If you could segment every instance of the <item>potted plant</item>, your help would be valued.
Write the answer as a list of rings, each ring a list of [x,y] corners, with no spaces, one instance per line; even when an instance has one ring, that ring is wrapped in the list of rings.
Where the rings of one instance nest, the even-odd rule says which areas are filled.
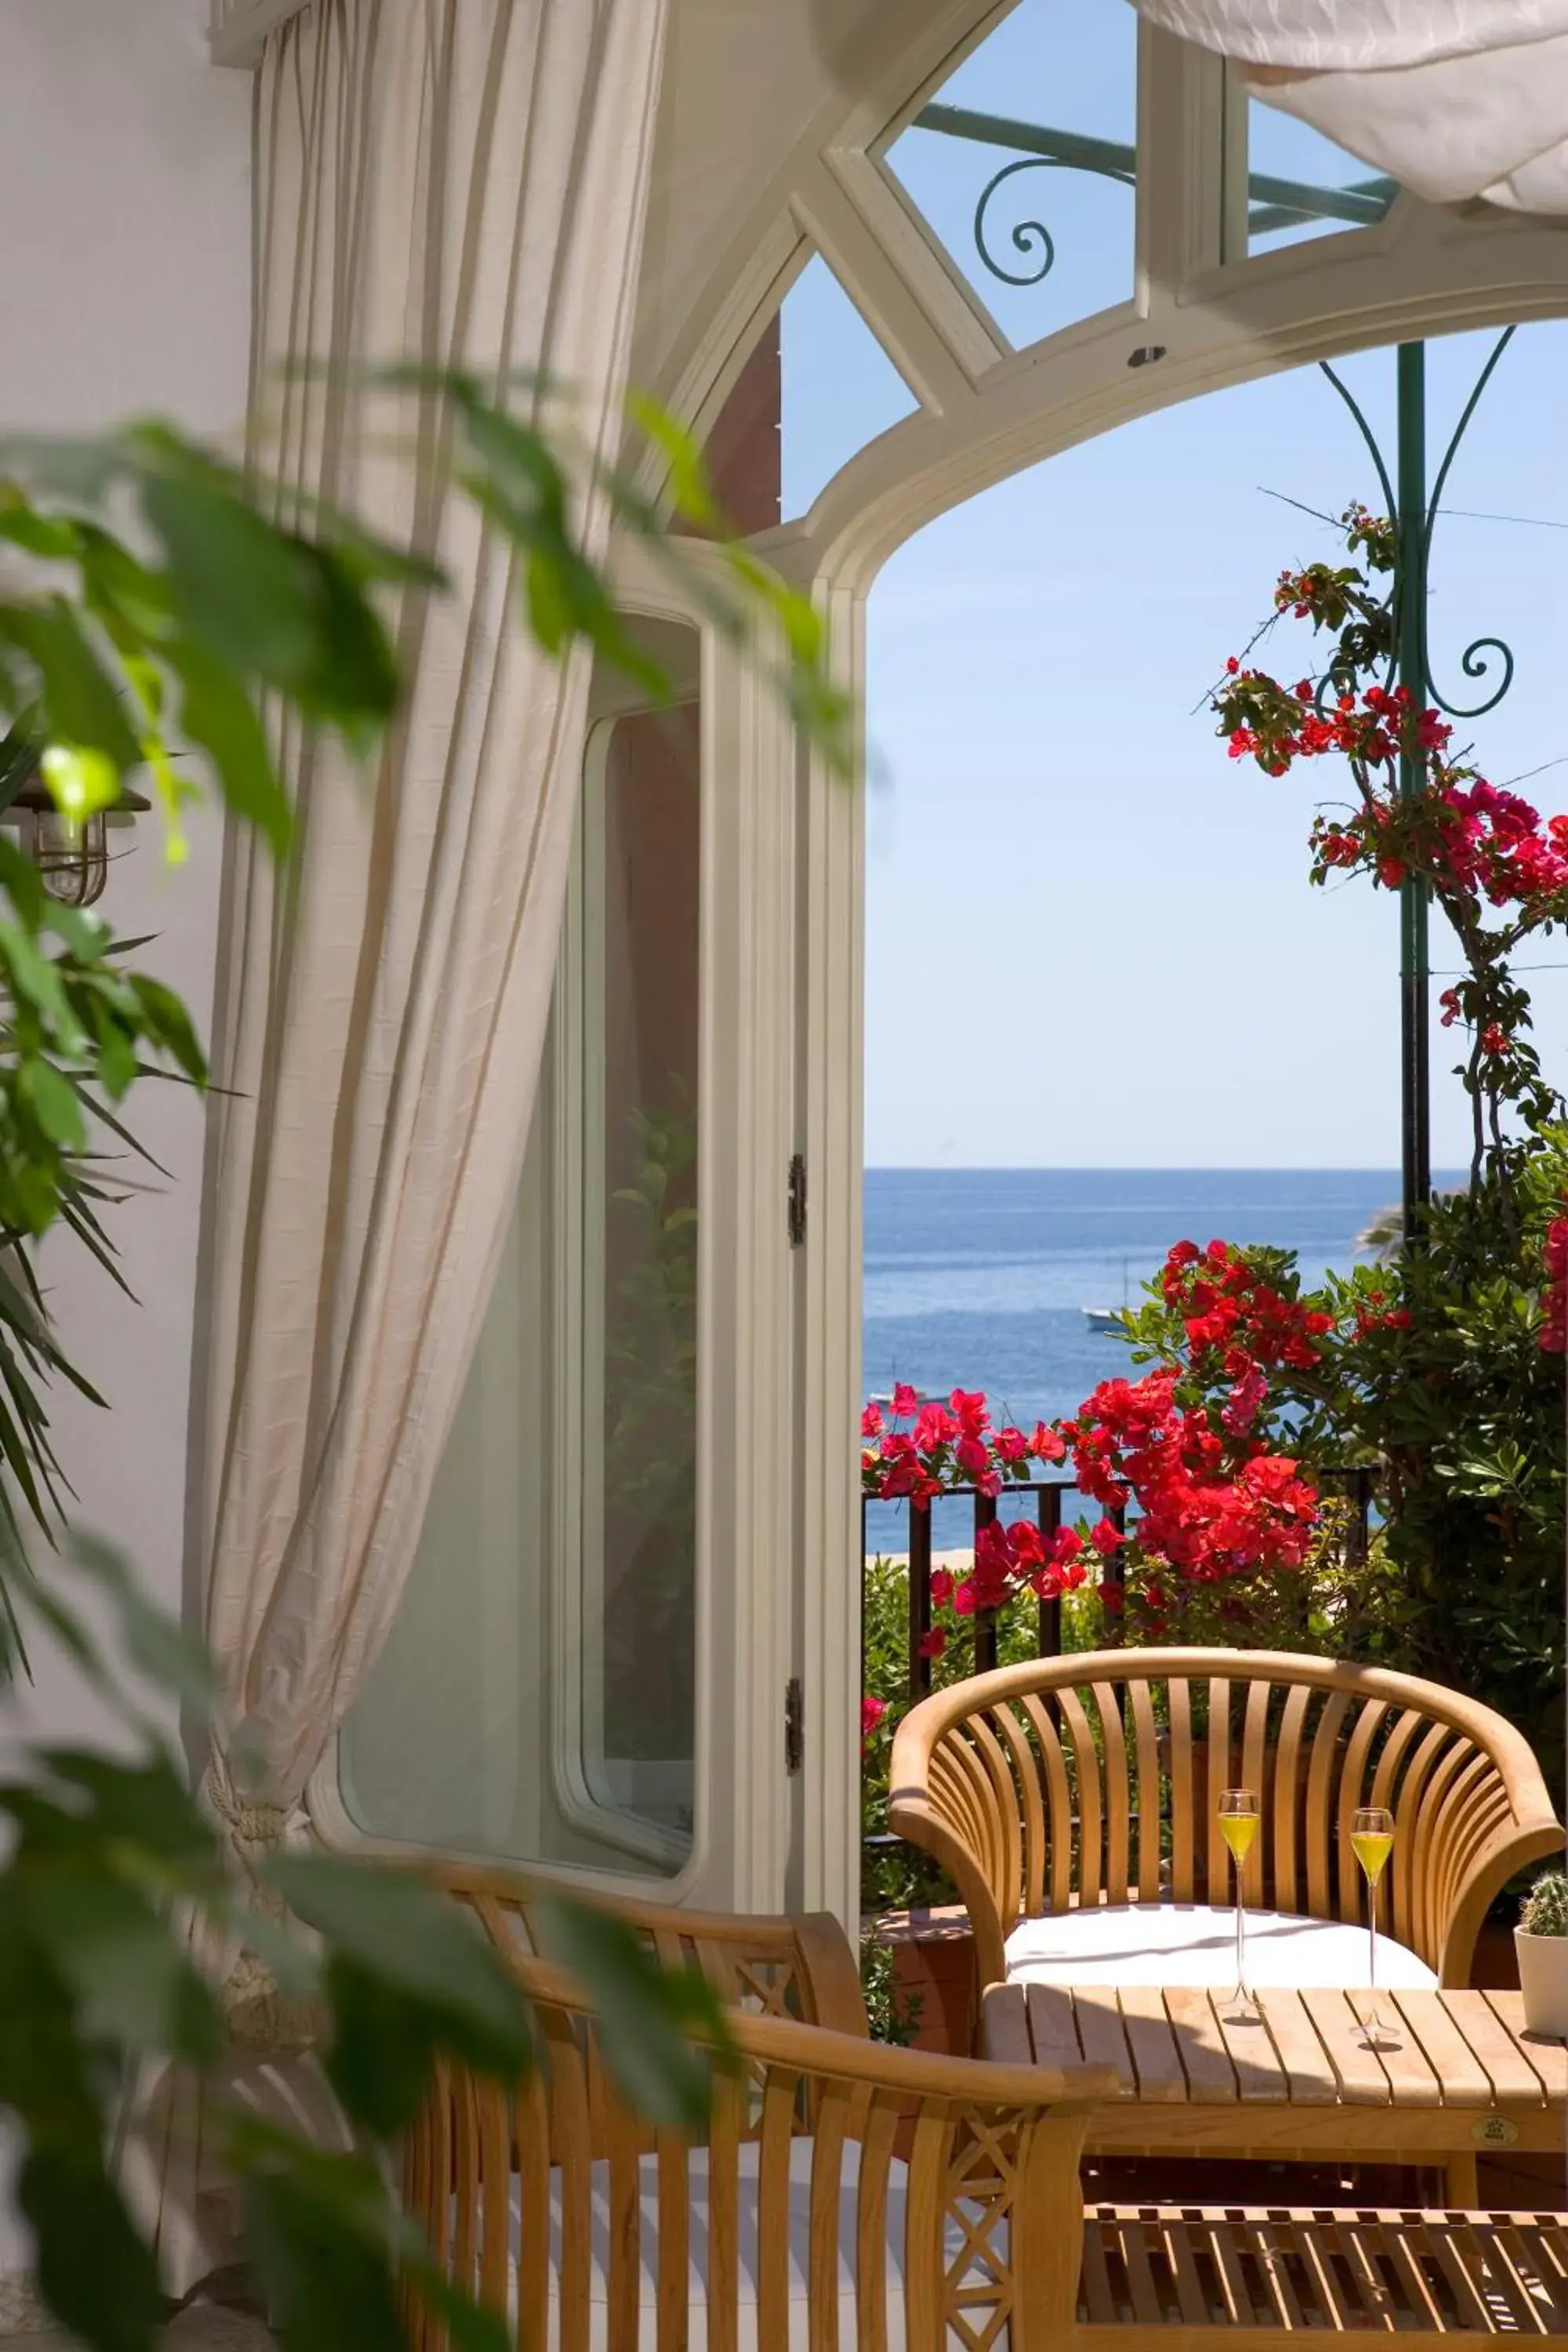
[[[1553,2038],[1568,2038],[1568,1874],[1557,1870],[1542,1875],[1526,1898],[1515,1933],[1526,2027],[1532,2033]]]

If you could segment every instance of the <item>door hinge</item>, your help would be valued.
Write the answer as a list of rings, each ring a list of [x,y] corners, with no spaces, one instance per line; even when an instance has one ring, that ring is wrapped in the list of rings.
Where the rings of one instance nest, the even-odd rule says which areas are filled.
[[[789,1160],[787,1184],[787,1227],[789,1243],[792,1247],[799,1247],[805,1243],[806,1229],[806,1171],[804,1156],[796,1152]]]
[[[784,1744],[786,1774],[793,1777],[802,1769],[805,1759],[804,1700],[802,1683],[798,1677],[791,1677],[786,1685],[784,1706]]]

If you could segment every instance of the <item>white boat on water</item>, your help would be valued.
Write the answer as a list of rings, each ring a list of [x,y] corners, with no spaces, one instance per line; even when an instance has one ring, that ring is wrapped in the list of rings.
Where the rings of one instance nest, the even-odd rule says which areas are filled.
[[[1129,1260],[1124,1257],[1122,1263],[1123,1286],[1123,1301],[1121,1309],[1100,1307],[1083,1307],[1080,1310],[1090,1328],[1098,1331],[1121,1333],[1122,1328],[1121,1318],[1127,1310],[1129,1304]]]

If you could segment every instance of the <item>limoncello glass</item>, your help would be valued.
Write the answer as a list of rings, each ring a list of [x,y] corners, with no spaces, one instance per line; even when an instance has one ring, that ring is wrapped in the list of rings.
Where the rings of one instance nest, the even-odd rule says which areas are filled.
[[[1390,2031],[1380,2015],[1377,2001],[1377,1922],[1379,1885],[1394,1845],[1394,1817],[1387,1808],[1373,1807],[1358,1809],[1352,1816],[1351,1845],[1368,1886],[1369,1969],[1370,2003],[1360,2039],[1364,2047],[1376,2048],[1387,2039]]]
[[[1245,1865],[1257,1836],[1260,1819],[1257,1792],[1245,1789],[1229,1789],[1221,1793],[1218,1809],[1218,1829],[1233,1858],[1236,1890],[1236,1987],[1231,1998],[1233,2006],[1240,2012],[1250,2013],[1254,2000],[1246,1984],[1246,1945],[1243,1876]]]

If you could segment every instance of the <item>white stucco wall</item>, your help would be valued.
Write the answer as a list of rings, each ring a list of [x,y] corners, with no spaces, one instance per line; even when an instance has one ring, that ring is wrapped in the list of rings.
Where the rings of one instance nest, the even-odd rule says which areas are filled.
[[[250,77],[210,67],[205,50],[206,0],[4,0],[0,28],[0,429],[88,430],[134,413],[160,413],[213,436],[237,432],[245,404],[249,302]],[[189,1091],[149,1084],[136,1095],[135,1125],[170,1178],[115,1215],[134,1305],[75,1249],[50,1249],[46,1266],[64,1340],[108,1400],[103,1412],[68,1391],[55,1399],[57,1444],[77,1491],[81,1523],[114,1535],[167,1602],[180,1601],[187,1404],[203,1122]],[[212,1003],[219,829],[211,819],[192,824],[192,857],[178,875],[165,872],[154,825],[110,835],[114,846],[137,845],[113,873],[101,908],[122,936],[158,933],[142,960],[183,992],[205,1033]],[[104,1729],[102,1709],[45,1649],[37,1651],[34,1686],[0,1712],[0,1734],[27,1723],[56,1738],[91,1738]],[[5,2283],[27,2263],[27,2242],[0,2186],[0,2328],[20,2317]]]
[[[162,413],[207,435],[236,435],[245,405],[249,299],[250,77],[206,62],[206,0],[4,0],[0,32],[0,429],[88,430],[132,414]],[[47,1269],[64,1339],[110,1403],[101,1412],[68,1392],[57,1398],[56,1434],[87,1526],[113,1534],[168,1601],[179,1601],[187,1397],[202,1129],[200,1108],[189,1091],[149,1083],[135,1094],[134,1126],[172,1175],[114,1216],[133,1305],[74,1248],[49,1248]],[[219,833],[212,820],[193,824],[191,860],[177,874],[165,869],[155,821],[110,834],[112,847],[135,847],[114,870],[100,909],[121,935],[159,934],[141,959],[182,992],[205,1033],[211,1012]],[[58,1736],[92,1727],[93,1706],[45,1658],[25,1713]]]

